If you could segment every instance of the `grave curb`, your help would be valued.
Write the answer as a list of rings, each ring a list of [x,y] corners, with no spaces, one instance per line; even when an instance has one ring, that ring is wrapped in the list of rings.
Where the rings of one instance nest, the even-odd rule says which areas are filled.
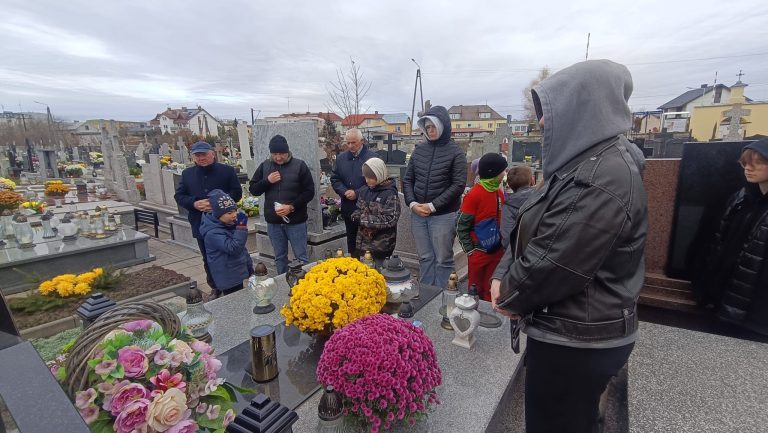
[[[28,340],[38,338],[50,337],[66,330],[80,326],[80,318],[76,315],[65,317],[50,322],[19,331],[22,337]],[[190,280],[150,292],[116,302],[118,305],[130,302],[139,301],[160,296],[166,294],[173,293],[179,296],[185,296],[190,283],[195,280]]]

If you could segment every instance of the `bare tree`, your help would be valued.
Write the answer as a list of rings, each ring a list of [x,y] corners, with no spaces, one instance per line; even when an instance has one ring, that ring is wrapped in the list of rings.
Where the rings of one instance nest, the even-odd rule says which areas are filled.
[[[340,67],[336,72],[337,76],[336,81],[331,81],[326,87],[330,101],[327,105],[329,110],[339,113],[344,117],[352,115],[360,114],[360,108],[361,104],[371,87],[371,83],[364,80],[364,75],[354,60],[350,58],[350,66],[346,74]]]
[[[529,84],[523,91],[523,107],[525,111],[526,120],[535,123],[537,122],[537,118],[535,108],[533,102],[531,91],[532,88],[547,78],[551,75],[549,68],[545,65],[539,72],[536,78],[532,80]]]

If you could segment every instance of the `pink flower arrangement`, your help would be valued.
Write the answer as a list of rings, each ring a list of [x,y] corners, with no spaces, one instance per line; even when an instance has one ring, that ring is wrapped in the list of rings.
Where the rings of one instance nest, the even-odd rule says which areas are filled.
[[[146,433],[164,432],[182,433],[221,432],[234,418],[233,403],[236,389],[246,394],[254,391],[239,388],[216,376],[222,364],[214,355],[210,344],[191,339],[185,332],[175,338],[166,334],[151,321],[136,321],[122,326],[120,331],[110,333],[94,350],[88,365],[88,386],[73,396],[76,407],[92,431],[123,433],[139,432]],[[49,367],[61,382],[66,378],[66,354],[59,356]]]
[[[382,313],[362,318],[336,331],[326,343],[317,368],[317,381],[326,386],[332,386],[344,398],[346,414],[355,414],[365,419],[370,426],[371,433],[389,429],[395,420],[400,420],[413,424],[427,413],[432,406],[439,403],[435,390],[442,382],[442,375],[432,342],[421,329],[406,321]]]

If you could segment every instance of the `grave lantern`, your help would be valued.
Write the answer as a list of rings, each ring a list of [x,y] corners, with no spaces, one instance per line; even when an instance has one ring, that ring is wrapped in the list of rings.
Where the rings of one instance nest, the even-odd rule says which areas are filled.
[[[70,241],[76,239],[79,228],[77,224],[72,221],[73,216],[71,214],[67,213],[62,219],[57,228],[59,232],[63,237],[63,241]]]
[[[450,277],[446,289],[443,290],[441,298],[442,304],[439,310],[442,316],[441,326],[448,331],[453,329],[448,317],[456,306],[455,301],[459,294],[458,285],[458,277],[455,271],[450,274]]]
[[[53,229],[52,224],[52,220],[54,216],[52,211],[48,210],[41,218],[41,223],[43,228],[43,232],[42,237],[45,239],[55,238],[56,234]]]
[[[182,318],[182,324],[188,328],[194,338],[198,340],[210,343],[212,339],[209,329],[213,322],[213,315],[204,305],[202,292],[197,287],[197,282],[192,282],[187,293],[186,302],[187,309]]]
[[[20,214],[14,215],[13,228],[15,236],[20,248],[29,248],[34,246],[34,232],[26,216]]]
[[[277,291],[277,285],[274,279],[267,276],[267,269],[264,263],[260,262],[255,266],[254,275],[249,280],[249,287],[256,301],[256,305],[253,309],[253,314],[266,314],[274,311],[275,307],[271,302]]]

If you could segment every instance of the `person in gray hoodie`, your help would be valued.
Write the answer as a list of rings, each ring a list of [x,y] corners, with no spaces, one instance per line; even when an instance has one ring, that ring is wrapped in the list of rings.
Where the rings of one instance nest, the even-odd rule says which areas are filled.
[[[622,135],[631,127],[631,114],[627,103],[632,91],[632,79],[627,67],[607,60],[580,62],[560,71],[533,88],[533,100],[542,130],[543,185],[535,190],[519,210],[517,231],[494,274],[491,289],[494,308],[516,321],[513,331],[513,345],[521,328],[527,334],[525,396],[526,432],[592,432],[598,421],[598,401],[608,382],[626,362],[634,346],[638,325],[636,303],[644,278],[644,252],[647,228],[647,202],[641,176],[644,162],[642,153]]]

